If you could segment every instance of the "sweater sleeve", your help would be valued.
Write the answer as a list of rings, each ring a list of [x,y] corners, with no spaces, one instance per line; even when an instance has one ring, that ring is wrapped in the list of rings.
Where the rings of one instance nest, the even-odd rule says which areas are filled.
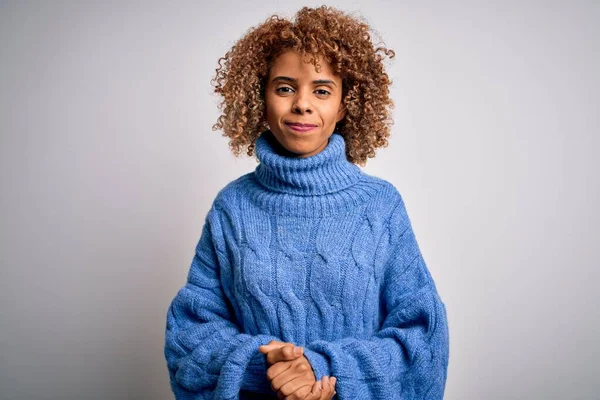
[[[381,304],[383,323],[379,331],[371,337],[361,340],[349,338],[333,341],[315,341],[306,346],[305,353],[318,379],[325,375],[337,377],[336,389],[339,399],[366,399],[437,400],[443,398],[449,358],[449,339],[446,309],[437,292],[436,287],[420,251],[403,203],[401,198],[390,220],[390,252],[382,279]]]
[[[258,350],[259,346],[277,338],[266,335],[253,336],[241,332],[235,321],[230,303],[226,299],[219,276],[217,249],[213,236],[218,224],[214,206],[206,217],[205,223],[193,257],[186,284],[178,291],[167,312],[164,353],[166,358],[172,391],[177,399],[236,399],[240,389],[260,393],[272,393],[266,375],[265,357]]]

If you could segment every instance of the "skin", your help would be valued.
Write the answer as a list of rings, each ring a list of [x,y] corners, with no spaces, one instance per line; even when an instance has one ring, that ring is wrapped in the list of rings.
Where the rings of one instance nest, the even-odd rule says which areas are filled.
[[[279,399],[294,400],[331,400],[336,393],[335,388],[336,378],[332,377],[324,376],[320,381],[316,381],[315,375],[309,362],[303,354],[303,348],[289,343],[272,341],[268,344],[259,347],[259,351],[266,356],[269,367],[267,371],[267,377],[270,381],[273,390],[277,392]]]
[[[330,64],[319,57],[320,72],[317,72],[313,64],[303,59],[300,54],[294,51],[289,51],[280,55],[273,64],[269,72],[265,89],[265,107],[266,119],[272,132],[280,146],[282,154],[293,157],[309,157],[317,154],[327,146],[329,138],[333,134],[336,123],[342,120],[346,114],[346,110],[342,103],[342,79],[333,73]],[[308,132],[297,132],[285,124],[286,121],[318,125]]]

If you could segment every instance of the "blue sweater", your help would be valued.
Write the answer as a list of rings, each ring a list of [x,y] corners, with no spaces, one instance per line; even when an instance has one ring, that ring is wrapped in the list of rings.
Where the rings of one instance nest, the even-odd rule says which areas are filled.
[[[167,312],[165,353],[172,389],[178,399],[227,399],[274,398],[266,374],[265,356],[258,352],[258,346],[273,340],[290,342],[303,347],[318,380],[324,375],[336,376],[337,399],[421,399],[443,399],[449,356],[449,340],[446,310],[421,254],[401,196],[391,183],[363,172],[346,158],[344,138],[335,132],[322,152],[308,158],[292,158],[278,154],[272,133],[265,130],[256,143],[256,155],[260,162],[254,171],[238,178],[220,190],[206,216],[185,285],[180,289]]]

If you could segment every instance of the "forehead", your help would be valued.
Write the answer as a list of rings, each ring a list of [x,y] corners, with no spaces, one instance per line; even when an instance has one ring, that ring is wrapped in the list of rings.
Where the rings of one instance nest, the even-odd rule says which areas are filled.
[[[321,57],[318,57],[319,67],[319,72],[317,72],[314,65],[305,59],[298,53],[294,51],[288,51],[278,56],[271,67],[269,72],[271,77],[282,75],[289,76],[294,78],[307,77],[314,78],[319,77],[332,79],[336,79],[336,76],[333,72],[330,64]]]

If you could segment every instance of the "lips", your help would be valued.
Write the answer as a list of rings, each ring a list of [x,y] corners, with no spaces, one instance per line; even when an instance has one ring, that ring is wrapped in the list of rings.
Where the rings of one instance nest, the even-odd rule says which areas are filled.
[[[290,129],[296,132],[302,132],[302,133],[311,131],[317,127],[317,125],[313,124],[295,123],[291,123],[287,122],[284,124],[290,128],[288,129]]]
[[[301,123],[289,122],[285,122],[287,125],[300,127],[301,128],[308,128],[315,127],[318,125],[312,124]]]

